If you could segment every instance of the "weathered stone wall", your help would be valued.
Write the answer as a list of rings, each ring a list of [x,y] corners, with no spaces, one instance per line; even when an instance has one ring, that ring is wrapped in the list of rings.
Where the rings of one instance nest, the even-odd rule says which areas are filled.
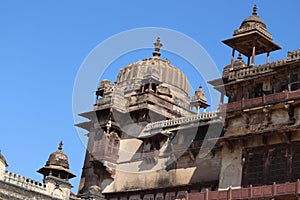
[[[228,120],[228,122],[226,134],[229,135],[240,134],[246,131],[247,128],[246,127],[247,124],[245,119],[241,116],[237,117],[236,117]]]
[[[231,186],[234,187],[241,186],[242,182],[243,158],[243,148],[250,148],[287,143],[300,140],[300,131],[295,130],[295,126],[299,125],[300,107],[296,102],[290,102],[286,103],[282,102],[277,104],[261,107],[252,108],[247,110],[246,111],[228,115],[225,137],[240,136],[239,142],[236,140],[230,140],[224,143],[222,150],[222,165],[219,184],[219,189],[225,189]]]
[[[221,165],[221,153],[217,153],[214,155],[210,154],[203,158],[194,158],[195,160],[191,162],[191,158],[187,155],[183,156],[177,161],[177,165],[176,169],[166,170],[165,164],[169,158],[160,159],[155,163],[149,163],[142,161],[132,162],[128,164],[119,165],[116,170],[115,178],[112,184],[105,189],[104,192],[115,192],[135,190],[141,190],[155,188],[159,188],[176,186],[185,185],[196,183],[200,183],[213,181],[218,181]]]

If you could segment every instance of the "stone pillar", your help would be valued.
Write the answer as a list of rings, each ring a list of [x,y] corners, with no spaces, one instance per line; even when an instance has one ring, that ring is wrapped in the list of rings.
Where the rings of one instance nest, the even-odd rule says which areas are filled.
[[[255,62],[255,58],[256,44],[256,40],[254,40],[253,42],[252,53],[252,57],[251,64],[253,67]]]
[[[267,52],[266,64],[267,63],[268,64],[270,60],[270,52]]]
[[[231,60],[230,70],[233,70],[234,64],[234,63],[235,49],[232,49],[232,53]]]
[[[227,145],[225,144],[222,149],[222,162],[220,176],[219,185],[219,189],[227,189],[231,186],[232,187],[239,187],[241,186],[242,176],[242,148],[241,144],[231,145]]]
[[[152,87],[152,83],[150,81],[149,86],[148,92],[149,90],[149,92],[153,92]]]

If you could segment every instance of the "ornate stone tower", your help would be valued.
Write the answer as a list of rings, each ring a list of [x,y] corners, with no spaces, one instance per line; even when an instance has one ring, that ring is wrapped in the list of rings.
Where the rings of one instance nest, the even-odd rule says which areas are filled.
[[[50,155],[47,162],[46,162],[45,166],[38,170],[38,172],[42,174],[45,178],[43,180],[50,195],[61,199],[69,199],[72,186],[69,181],[69,179],[73,178],[76,176],[71,172],[69,170],[69,166],[68,159],[67,155],[64,154],[62,150],[63,142],[62,144],[62,140],[59,144],[58,150]]]
[[[267,32],[265,22],[257,16],[257,7],[254,6],[252,15],[244,20],[238,30],[234,31],[234,37],[223,42],[233,48],[232,63],[224,68],[222,78],[211,81],[210,82],[218,91],[221,85],[225,87],[225,94],[228,98],[228,102],[224,105],[223,98],[220,106],[220,110],[226,113],[226,121],[224,129],[224,137],[220,139],[222,146],[222,167],[220,175],[219,188],[256,186],[269,185],[277,183],[294,182],[299,178],[299,140],[299,105],[300,101],[299,96],[299,65],[299,57],[290,55],[298,55],[297,51],[293,52],[289,52],[287,59],[269,63],[269,53],[281,48],[272,41],[272,35]],[[254,65],[254,56],[263,53],[267,53],[267,63],[260,65]],[[234,61],[234,51],[236,50],[248,57],[248,65],[243,61],[241,55]],[[251,65],[249,61],[252,56]]]
[[[101,197],[101,191],[109,184],[113,181],[117,162],[121,162],[118,155],[120,146],[133,150],[139,150],[142,140],[138,140],[134,143],[122,146],[122,141],[124,142],[137,137],[145,128],[147,124],[165,120],[189,116],[196,113],[190,110],[190,106],[201,107],[207,107],[206,98],[201,87],[198,89],[193,99],[193,104],[190,104],[190,99],[189,94],[190,86],[186,75],[180,70],[171,64],[168,59],[162,60],[160,50],[162,44],[159,36],[154,44],[154,51],[151,57],[133,63],[120,69],[116,82],[113,84],[108,80],[102,80],[96,92],[96,101],[93,111],[80,114],[82,116],[90,120],[76,125],[89,131],[88,136],[89,137],[86,156],[84,165],[78,195],[84,197]],[[146,142],[149,146],[149,150],[159,147],[163,137],[157,136]]]

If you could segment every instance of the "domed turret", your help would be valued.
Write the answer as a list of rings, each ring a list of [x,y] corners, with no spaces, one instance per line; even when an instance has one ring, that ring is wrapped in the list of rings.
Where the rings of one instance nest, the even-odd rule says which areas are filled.
[[[252,26],[257,26],[262,27],[266,29],[266,25],[264,21],[257,15],[257,7],[258,6],[254,5],[252,15],[249,17],[243,20],[242,25],[241,23],[240,29],[245,28],[254,27]]]
[[[68,158],[62,151],[62,141],[61,141],[58,148],[58,151],[54,152],[55,153],[50,154],[48,161],[47,161],[45,166],[53,166],[62,167],[68,169],[69,169]]]
[[[239,52],[239,54],[237,60],[235,60],[233,66],[233,70],[236,70],[248,67],[246,63],[243,61],[242,56]],[[228,68],[230,66],[229,64]]]
[[[53,176],[64,179],[69,179],[75,177],[75,175],[69,171],[69,166],[68,159],[67,155],[64,154],[62,150],[63,142],[62,144],[62,140],[59,144],[58,150],[55,152],[51,153],[44,167],[37,171],[45,176],[53,175],[51,176]]]
[[[234,70],[234,55],[236,49],[238,51],[242,54],[248,57],[248,61],[247,65],[250,65],[250,56],[251,58],[251,65],[254,66],[255,56],[260,54],[267,53],[267,57],[266,61],[269,62],[269,58],[270,52],[281,49],[281,47],[276,44],[272,41],[272,35],[267,31],[266,24],[257,14],[257,7],[258,6],[254,5],[252,15],[249,17],[243,20],[239,29],[235,30],[232,38],[222,41],[224,43],[229,46],[233,49],[232,53],[230,70]]]
[[[225,78],[228,78],[229,74],[230,71],[233,70],[237,70],[249,67],[244,61],[242,58],[242,55],[239,53],[237,60],[235,60],[233,64],[233,68],[231,68],[231,65],[228,65],[224,67],[223,71],[223,75],[221,75]]]
[[[192,98],[191,104],[190,102],[191,107],[196,107],[197,111],[198,114],[200,112],[200,108],[204,108],[204,112],[205,110],[209,105],[207,103],[207,98],[204,91],[202,87],[202,85],[200,85],[198,89],[195,92],[194,96]]]

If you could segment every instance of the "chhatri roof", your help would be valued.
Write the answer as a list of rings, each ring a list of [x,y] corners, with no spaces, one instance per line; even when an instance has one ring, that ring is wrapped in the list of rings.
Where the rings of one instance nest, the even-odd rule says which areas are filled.
[[[69,166],[68,159],[67,155],[63,153],[62,148],[63,144],[62,141],[60,141],[59,146],[57,151],[51,154],[50,155],[48,159],[48,161],[47,161],[45,166],[60,166],[64,168],[69,169]]]
[[[253,52],[253,47],[255,43],[255,55],[258,55],[264,53],[270,52],[281,49],[281,47],[272,41],[272,35],[267,30],[265,22],[257,15],[257,7],[258,6],[254,5],[252,15],[244,20],[241,25],[238,29],[234,31],[233,37],[222,41],[222,42],[241,53],[248,57],[252,56]]]
[[[247,28],[253,26],[258,26],[262,27],[266,29],[267,27],[266,28],[266,24],[257,14],[257,7],[258,6],[254,5],[252,15],[249,17],[243,20],[242,25],[241,23],[240,29],[245,28]]]

